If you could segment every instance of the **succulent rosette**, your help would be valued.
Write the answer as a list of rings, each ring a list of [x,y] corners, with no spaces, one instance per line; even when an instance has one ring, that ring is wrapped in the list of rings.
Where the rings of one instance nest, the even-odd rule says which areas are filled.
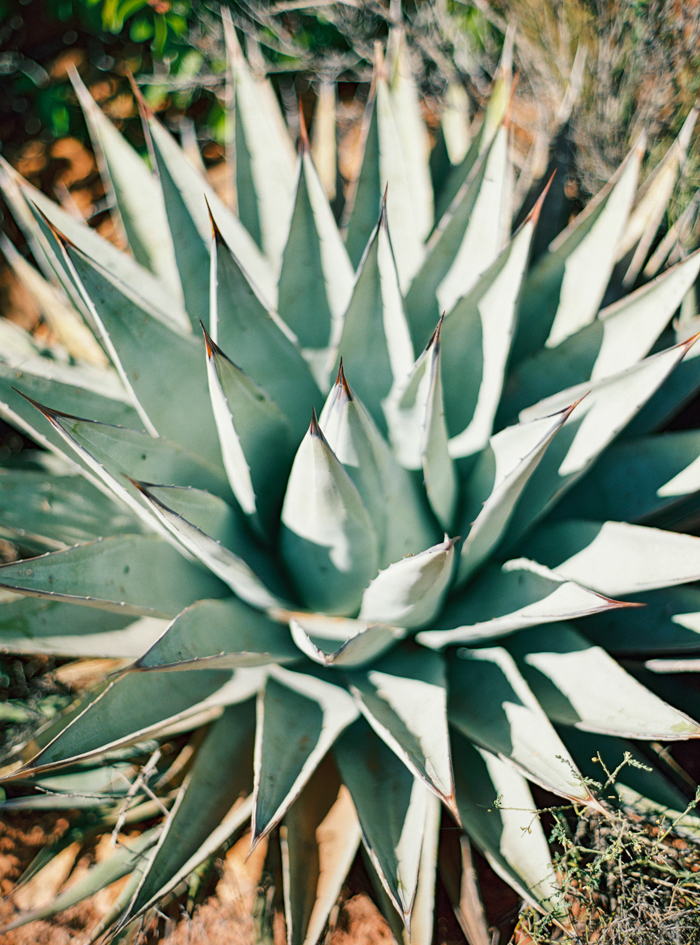
[[[297,157],[268,83],[252,74],[229,30],[235,91],[237,215],[228,208],[166,129],[144,109],[150,167],[117,132],[76,76],[74,80],[127,251],[116,248],[2,165],[2,188],[43,276],[5,243],[16,272],[39,296],[58,341],[48,348],[10,323],[0,324],[0,410],[46,450],[0,472],[3,531],[25,554],[1,568],[0,644],[8,651],[119,660],[116,671],[6,759],[7,809],[86,806],[106,831],[116,818],[162,815],[161,821],[88,873],[33,919],[64,907],[129,872],[128,884],[98,932],[140,917],[250,822],[254,846],[280,825],[289,945],[316,942],[361,843],[398,938],[430,943],[441,807],[525,900],[546,911],[558,907],[558,887],[528,781],[580,805],[601,806],[590,786],[592,755],[615,767],[626,751],[633,760],[613,786],[624,801],[684,812],[686,798],[638,744],[698,737],[696,696],[679,681],[669,694],[667,671],[696,668],[700,626],[700,539],[682,532],[700,511],[699,432],[659,432],[700,387],[689,296],[700,269],[698,253],[663,271],[647,254],[690,132],[687,128],[637,197],[642,142],[588,207],[536,255],[532,238],[548,231],[541,198],[512,233],[516,213],[503,70],[478,134],[456,164],[431,180],[428,137],[405,53],[394,36],[390,62],[377,65],[363,132],[364,154],[341,235],[303,133]],[[157,744],[193,731],[180,777],[159,768]],[[692,834],[700,822],[687,812],[678,823]],[[146,775],[132,760],[152,752]]]

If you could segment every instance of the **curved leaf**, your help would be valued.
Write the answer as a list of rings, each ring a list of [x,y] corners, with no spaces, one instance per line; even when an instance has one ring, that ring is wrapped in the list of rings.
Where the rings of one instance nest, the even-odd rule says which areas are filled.
[[[220,597],[226,594],[225,588],[215,577],[188,561],[160,537],[152,535],[125,535],[105,538],[38,557],[0,566],[0,585],[26,595],[66,601],[115,612],[140,616],[173,617],[182,609],[203,597]]]
[[[319,677],[278,668],[272,670],[263,694],[259,697],[255,752],[255,800],[252,824],[253,845],[257,843],[279,822],[311,776],[316,767],[343,730],[354,721],[358,714],[354,701],[345,690]],[[294,718],[294,730],[290,731],[289,718]]]
[[[277,663],[283,664],[299,659],[299,654],[286,628],[234,598],[223,600],[200,600],[192,606],[183,610],[167,628],[164,633],[134,664],[133,669],[144,670],[229,669]]]
[[[377,543],[371,520],[355,486],[327,444],[314,415],[309,431],[300,446],[292,468],[282,510],[280,540],[280,552],[303,602],[311,609],[331,614],[351,615],[359,609],[363,591],[377,572]]]
[[[514,657],[522,674],[550,719],[557,722],[604,734],[641,739],[677,740],[700,736],[700,727],[687,716],[668,705],[622,669],[602,648],[593,646],[567,623],[522,632],[508,642],[507,648]]]

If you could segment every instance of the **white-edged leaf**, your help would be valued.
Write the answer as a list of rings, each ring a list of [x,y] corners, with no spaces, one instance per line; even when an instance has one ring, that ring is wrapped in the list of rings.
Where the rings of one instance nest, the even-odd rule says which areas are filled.
[[[243,55],[230,18],[224,17],[224,30],[228,62],[233,75],[235,122],[235,144],[238,208],[241,219],[276,268],[280,264],[287,227],[280,225],[280,215],[285,221],[292,208],[294,189],[294,156],[290,137],[285,127],[276,96],[268,79],[257,78],[252,73]]]
[[[313,772],[341,732],[357,718],[358,711],[353,699],[346,690],[318,676],[278,668],[270,671],[264,692],[259,695],[255,753],[255,800],[252,824],[253,844],[257,843],[279,822],[311,776]],[[294,728],[290,730],[289,720],[294,718]]]
[[[405,629],[364,620],[339,617],[329,617],[323,614],[307,614],[298,612],[289,614],[289,622],[292,638],[300,651],[319,665],[347,668],[356,668],[374,661],[406,634]]]
[[[501,407],[501,415],[505,418],[513,417],[521,410],[559,391],[589,381],[593,383],[615,374],[636,363],[646,356],[671,318],[700,271],[700,252],[696,252],[646,285],[602,310],[596,320],[570,336],[554,348],[544,348],[516,366],[509,379]]]
[[[441,527],[448,533],[452,530],[457,509],[459,494],[457,474],[454,463],[450,455],[444,405],[441,363],[441,321],[428,347],[430,352],[429,378],[423,436],[422,455],[422,464],[426,491],[430,505]]]
[[[587,385],[579,385],[522,412],[520,416],[521,421],[542,417],[562,408],[586,394],[551,445],[525,488],[509,525],[505,542],[513,542],[550,509],[565,492],[584,473],[662,384],[679,363],[695,339],[651,356],[611,378],[606,379],[591,388]]]
[[[185,559],[167,542],[155,535],[124,535],[109,537],[29,559],[0,566],[0,585],[26,595],[54,599],[136,616],[173,617],[182,609],[203,597],[220,597],[225,595],[225,587],[211,574]]]
[[[516,363],[544,346],[553,347],[584,326],[594,320],[614,266],[616,249],[625,227],[635,192],[644,145],[640,139],[616,174],[589,205],[550,246],[548,252],[539,260],[526,279],[519,310],[519,325],[513,353]]]
[[[604,612],[610,609],[624,607],[624,603],[601,596],[532,561],[525,559],[514,559],[502,565],[491,565],[473,579],[466,589],[450,600],[444,612],[438,619],[435,629],[421,631],[416,638],[421,645],[437,649],[459,643],[474,643],[513,632],[525,627]]]
[[[441,543],[417,554],[408,556],[392,564],[373,579],[363,595],[359,619],[374,620],[410,629],[418,628],[430,622],[440,610],[451,581],[454,556],[454,539],[447,539]]]
[[[436,525],[432,519],[422,490],[410,473],[399,464],[365,408],[347,382],[341,361],[337,382],[330,393],[320,417],[319,423],[330,446],[356,486],[373,522],[378,541],[379,567],[385,567],[405,555],[415,554],[432,545],[438,537]]]
[[[220,442],[222,459],[233,491],[242,509],[263,532],[270,532],[279,513],[285,486],[296,448],[287,417],[245,373],[239,369],[205,333],[209,387],[213,412]]]
[[[299,654],[286,627],[234,598],[222,600],[201,600],[181,612],[167,627],[162,635],[134,664],[133,670],[173,670],[233,668],[265,665],[269,663],[288,663],[298,659]]]
[[[555,624],[548,627],[523,631],[507,643],[507,647],[536,697],[552,721],[604,734],[640,739],[676,740],[700,736],[700,726],[655,695],[628,673],[600,647],[592,645],[569,624]]]
[[[540,526],[523,544],[523,553],[552,569],[562,576],[604,594],[625,595],[700,580],[700,537],[620,522],[597,522],[582,520],[572,520]]]
[[[424,780],[441,799],[454,809],[454,796],[447,724],[447,690],[445,668],[443,657],[435,653],[415,651],[411,652],[396,650],[362,672],[349,672],[347,676],[351,690],[364,716],[376,732],[416,776]]]
[[[496,873],[528,902],[540,911],[549,912],[558,904],[559,896],[549,850],[543,828],[536,814],[536,806],[524,776],[489,753],[473,746],[458,732],[453,732],[453,745],[458,810],[466,831],[481,850]]]
[[[417,888],[424,828],[429,791],[422,780],[416,778],[362,719],[343,734],[333,749],[343,782],[349,789],[361,825],[363,842],[389,896],[405,925],[409,923]]]
[[[339,353],[353,382],[353,386],[381,430],[387,429],[382,407],[393,385],[409,373],[414,359],[413,348],[406,319],[387,220],[387,206],[383,202],[379,221],[373,231],[361,261],[352,295],[344,316],[342,332],[338,345]]]
[[[263,610],[273,607],[285,606],[284,600],[273,591],[269,589],[247,563],[240,557],[167,506],[143,483],[135,483],[148,506],[183,547],[205,565],[207,569],[226,583],[237,596],[250,605]]]
[[[84,114],[102,178],[108,193],[113,198],[130,247],[137,261],[151,271],[169,287],[175,297],[182,296],[171,236],[159,183],[142,158],[118,131],[97,104],[76,71],[71,69],[70,78]],[[190,324],[183,310],[174,310],[173,315],[183,327],[189,328]]]
[[[359,609],[363,591],[377,572],[378,549],[372,522],[356,488],[325,440],[314,415],[309,430],[298,450],[289,479],[281,515],[280,552],[303,603],[311,609],[338,615],[351,615]]]
[[[327,199],[307,149],[303,147],[300,157],[296,201],[283,258],[279,286],[279,314],[296,336],[303,351],[319,359],[320,384],[325,390],[335,354],[330,348],[337,344],[342,327],[342,321],[353,290],[354,272]]]
[[[246,820],[250,813],[250,805],[243,802],[252,790],[251,768],[255,719],[254,702],[248,702],[226,708],[221,717],[215,721],[207,733],[163,826],[156,850],[122,921],[126,923],[142,913],[151,904],[158,901],[228,839],[217,829],[228,819],[232,832]],[[232,822],[227,815],[233,812],[232,807],[239,813]]]
[[[568,407],[557,414],[506,428],[491,438],[487,447],[480,455],[467,483],[461,527],[467,536],[460,550],[457,580],[462,583],[479,568],[497,546],[504,534],[525,486],[537,467],[553,439],[570,416],[574,407]]]
[[[584,783],[567,751],[509,653],[502,646],[477,649],[460,649],[449,665],[449,691],[448,716],[451,724],[478,745],[499,756],[535,782],[555,793],[575,801],[596,806],[589,789]]]
[[[444,321],[442,329],[443,349],[442,357],[446,422],[450,437],[449,450],[453,458],[470,455],[485,446],[491,434],[504,383],[507,363],[515,327],[517,306],[523,275],[526,269],[533,235],[542,205],[540,199],[506,248],[486,270],[469,293],[455,304]],[[469,370],[465,370],[465,357],[469,357]]]
[[[289,335],[289,330],[269,308],[269,303],[263,300],[250,280],[247,271],[212,218],[211,261],[209,294],[210,316],[209,331],[214,342],[230,355],[237,367],[262,389],[269,398],[289,420],[295,437],[301,437],[306,427],[310,408],[320,409],[321,393],[295,341]]]

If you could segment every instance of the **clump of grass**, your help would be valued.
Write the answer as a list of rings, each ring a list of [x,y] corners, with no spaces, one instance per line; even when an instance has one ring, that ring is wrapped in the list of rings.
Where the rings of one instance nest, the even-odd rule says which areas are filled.
[[[563,908],[547,918],[528,907],[522,912],[514,937],[514,945],[547,945],[565,941],[578,945],[693,945],[700,942],[700,849],[696,843],[685,840],[677,828],[682,817],[696,807],[700,799],[700,789],[680,819],[674,820],[627,806],[609,807],[604,815],[595,811],[559,807],[546,810],[554,822],[550,839],[556,850],[554,861],[564,898]],[[640,764],[628,756],[612,773],[605,769],[606,783],[595,785],[603,796],[626,764]]]

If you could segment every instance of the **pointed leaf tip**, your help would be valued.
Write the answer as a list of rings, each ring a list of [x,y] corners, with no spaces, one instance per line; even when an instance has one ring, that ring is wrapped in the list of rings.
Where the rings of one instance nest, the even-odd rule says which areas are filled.
[[[340,386],[348,402],[354,400],[354,395],[347,381],[344,369],[342,357],[341,356],[338,373],[335,384],[336,387]]]
[[[325,442],[325,438],[318,423],[318,421],[316,413],[315,408],[312,407],[312,417],[309,429],[309,435],[316,438],[320,439]]]
[[[212,232],[212,238],[215,242],[217,246],[225,245],[225,241],[220,229],[214,218],[213,214],[207,195],[203,194],[207,209]]]
[[[142,120],[145,124],[151,119],[155,118],[155,114],[146,101],[136,82],[130,67],[126,64],[126,74]]]

